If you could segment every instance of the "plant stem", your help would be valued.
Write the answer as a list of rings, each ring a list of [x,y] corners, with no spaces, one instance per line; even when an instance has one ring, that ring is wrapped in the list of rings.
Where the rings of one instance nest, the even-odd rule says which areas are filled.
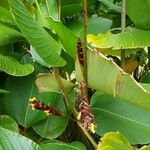
[[[121,32],[125,32],[126,22],[126,0],[122,0],[122,5],[121,18]],[[123,49],[121,49],[121,66],[124,71],[125,68],[125,50]]]
[[[87,27],[88,23],[87,8],[87,0],[82,0],[83,6],[83,20],[84,34],[83,50],[84,56],[84,62],[83,75],[85,84],[88,85],[87,70]],[[88,100],[88,90],[86,85],[85,91],[84,91],[87,98]]]
[[[97,144],[94,140],[92,136],[82,127],[83,126],[78,123],[79,126],[84,133],[87,137],[93,146],[95,150],[96,150],[98,145]]]
[[[59,71],[58,68],[53,68],[53,69],[55,75],[55,79],[56,77],[57,82],[62,94],[63,94],[64,98],[64,103],[67,111],[67,115],[69,111],[68,108],[68,101],[67,103],[68,98],[64,88],[64,84],[63,86],[61,79],[59,75]]]

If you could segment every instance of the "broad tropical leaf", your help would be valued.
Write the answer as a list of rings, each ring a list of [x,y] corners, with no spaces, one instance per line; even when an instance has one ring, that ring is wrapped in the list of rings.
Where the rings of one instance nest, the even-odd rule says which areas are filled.
[[[9,44],[16,42],[25,40],[25,39],[21,33],[15,30],[14,29],[4,25],[0,24],[0,46],[1,46]]]
[[[7,88],[10,92],[10,94],[5,94],[4,104],[6,112],[13,118],[21,125],[25,127],[28,127],[32,125],[38,121],[44,119],[46,116],[47,115],[43,112],[37,111],[33,111],[30,105],[29,104],[29,99],[33,97],[35,97],[39,99],[48,98],[50,94],[42,94],[44,95],[39,94],[35,84],[35,76],[33,73],[32,75],[20,78],[13,77],[9,77],[7,80],[6,85],[6,90]]]
[[[83,148],[82,148],[74,145],[61,143],[47,143],[49,144],[44,144],[40,146],[42,149],[43,150],[51,149],[56,150],[85,150],[84,146]]]
[[[15,150],[19,149],[17,150],[24,148],[22,149],[29,150],[39,150],[39,146],[35,143],[29,139],[25,138],[27,137],[21,136],[21,135],[6,129],[0,127],[0,149],[3,150]]]
[[[59,39],[61,42],[66,52],[73,58],[75,58],[76,50],[77,37],[68,29],[59,21],[56,21],[51,18],[48,18],[48,21],[50,24],[54,29],[59,38]]]
[[[12,22],[10,23],[14,22],[13,18],[10,12],[10,11],[3,7],[0,7],[0,20],[6,22],[10,22],[8,23]]]
[[[144,29],[150,29],[149,23],[150,25],[150,19],[149,15],[150,11],[150,1],[148,0],[144,1],[138,0],[127,0],[126,9],[127,7],[127,13],[130,18],[135,24],[138,27]]]
[[[62,112],[63,112],[62,116],[57,116],[51,115],[49,116],[45,119],[41,121],[40,121],[33,126],[33,128],[36,132],[38,134],[42,137],[50,139],[54,139],[58,137],[65,129],[68,123],[68,119],[65,115],[64,117],[65,111],[64,103],[63,99],[63,95],[61,94],[55,93],[51,93],[50,98],[49,96],[49,100],[44,100],[45,102],[46,103],[50,105],[52,107],[57,108]]]
[[[0,70],[5,72],[10,75],[17,76],[24,76],[30,74],[34,71],[34,67],[30,64],[19,64],[19,62],[15,59],[11,57],[7,56],[0,55]]]
[[[61,92],[60,88],[57,82],[56,78],[54,74],[46,73],[47,74],[42,74],[37,76],[36,83],[39,90],[39,92]],[[60,77],[66,91],[69,92],[76,86],[72,83]]]
[[[18,125],[15,121],[15,120],[10,117],[6,115],[1,115],[0,118],[0,127],[10,130],[14,132],[15,132],[19,133],[18,126]]]
[[[59,44],[47,33],[44,29],[33,17],[20,0],[9,0],[10,8],[11,6],[11,11],[18,26],[27,39],[35,49],[39,56],[48,64],[52,66],[61,66],[65,65],[65,61],[60,57],[58,53],[59,53],[61,48]]]
[[[119,132],[108,132],[110,133],[106,133],[101,139],[101,141],[98,146],[97,150],[133,150],[133,149],[128,140]]]
[[[88,70],[87,74],[88,80],[88,85],[94,89],[106,92],[106,93],[111,95],[113,96],[117,96],[122,99],[132,104],[140,107],[144,109],[150,110],[150,93],[144,89],[141,85],[134,80],[133,77],[127,74],[120,69],[114,62],[107,58],[103,55],[101,53],[93,52],[89,50],[87,52],[87,58],[88,62],[87,66],[88,66],[87,70]],[[83,81],[83,78],[81,68],[77,59],[76,64],[76,76],[78,81]]]
[[[93,96],[91,100],[91,105],[97,127],[96,132],[101,136],[106,133],[112,131],[119,131],[125,135],[129,140],[132,144],[137,144],[141,143],[142,144],[149,143],[150,141],[150,118],[149,120],[150,111],[145,110],[141,108],[126,102],[121,99],[117,97],[110,96],[101,92],[96,92]]]
[[[139,30],[137,29],[132,29],[131,31],[123,32],[125,33],[112,34],[106,33],[108,34],[98,34],[98,36],[94,38],[91,45],[94,47],[99,48],[112,48],[113,50],[122,49],[120,48],[127,49],[142,48],[150,46],[150,31]]]

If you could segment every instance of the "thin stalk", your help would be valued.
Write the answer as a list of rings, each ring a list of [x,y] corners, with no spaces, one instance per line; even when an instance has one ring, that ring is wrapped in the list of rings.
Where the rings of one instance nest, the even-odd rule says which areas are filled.
[[[122,5],[121,18],[121,32],[125,32],[126,22],[126,0],[122,0]],[[124,71],[125,68],[125,50],[123,49],[121,49],[121,66]]]
[[[56,77],[57,82],[62,94],[63,94],[64,98],[64,103],[67,111],[67,115],[69,111],[68,108],[68,101],[67,103],[68,98],[64,88],[64,85],[63,85],[59,75],[59,71],[58,68],[53,68],[54,73],[55,75],[55,79]]]
[[[85,84],[87,85],[88,84],[87,73],[87,27],[88,23],[87,8],[87,0],[82,0],[83,8],[83,20],[84,34],[83,48],[84,58],[84,62],[83,75]],[[87,86],[86,86],[85,91],[84,91],[87,98],[88,98],[88,91]]]
[[[53,70],[55,74],[56,79],[60,89],[61,89],[61,91],[64,96],[65,102],[64,100],[67,110],[69,105],[69,109],[70,107],[72,114],[73,112],[74,117],[77,118],[77,114],[78,114],[76,110],[72,105],[70,100],[69,99],[67,94],[64,88],[64,85],[63,85],[58,73],[58,69],[56,68],[53,69]],[[97,148],[97,144],[96,143],[92,137],[80,124],[79,122],[78,124],[80,128],[81,128],[83,132],[87,137],[95,149]],[[76,122],[78,122],[77,119]]]

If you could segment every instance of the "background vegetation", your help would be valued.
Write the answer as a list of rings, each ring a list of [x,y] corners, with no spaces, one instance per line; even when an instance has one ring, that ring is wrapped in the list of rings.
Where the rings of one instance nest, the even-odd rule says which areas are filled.
[[[0,149],[5,150],[17,150],[21,149],[30,150],[45,150],[49,149],[60,150],[90,150],[94,149],[101,150],[131,150],[136,149],[145,150],[149,150],[150,136],[150,47],[150,15],[150,0],[141,1],[141,0],[63,0],[1,0],[0,3]],[[31,110],[35,107],[30,100],[34,97],[47,105],[51,113],[39,110]],[[88,116],[92,121],[96,132],[92,129],[84,122],[81,121]],[[86,102],[87,107],[79,107],[82,102]],[[82,119],[78,117],[80,113],[85,113]],[[61,115],[56,115],[57,110],[61,112]],[[82,87],[83,80],[85,87]]]

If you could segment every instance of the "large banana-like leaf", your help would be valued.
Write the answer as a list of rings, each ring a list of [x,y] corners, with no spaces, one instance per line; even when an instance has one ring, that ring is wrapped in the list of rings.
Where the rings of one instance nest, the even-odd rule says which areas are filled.
[[[141,85],[134,80],[132,76],[129,75],[124,72],[111,60],[107,58],[103,55],[101,53],[95,52],[88,50],[87,53],[87,69],[88,85],[94,89],[103,91],[110,95],[117,96],[128,102],[148,110],[150,110],[150,93],[144,89]],[[76,76],[78,81],[83,81],[82,73],[81,68],[77,59],[76,64]]]
[[[34,71],[34,67],[30,64],[26,64],[22,65],[24,64],[19,64],[19,62],[15,59],[11,57],[7,56],[0,55],[0,70],[5,72],[10,75],[17,76],[24,76],[29,74],[33,72]]]
[[[54,139],[61,135],[62,133],[65,129],[68,123],[68,118],[65,116],[57,116],[51,115],[45,119],[38,122],[33,126],[34,131],[42,137],[50,139]],[[50,94],[49,99],[43,101],[46,103],[55,108],[56,108],[64,113],[65,113],[65,108],[63,99],[63,95],[59,93],[52,93],[51,91],[51,96]]]
[[[39,146],[35,143],[29,139],[28,139],[25,137],[21,135],[6,129],[0,127],[0,149],[3,150],[17,150],[21,149],[28,150],[39,150]]]
[[[104,93],[100,92],[96,92],[92,97],[91,101],[91,105],[95,121],[97,126],[96,131],[101,136],[106,133],[112,131],[118,131],[124,134],[129,140],[132,144],[137,144],[141,143],[142,144],[149,143],[150,141],[150,120],[149,115],[150,117],[150,112],[149,110],[145,110],[141,108],[126,102],[121,99],[117,97],[110,96]]]
[[[60,57],[58,53],[59,53],[61,48],[59,44],[49,35],[39,23],[35,20],[34,19],[30,13],[23,4],[20,0],[9,0],[9,2],[12,14],[14,17],[15,21],[16,21],[18,26],[27,39],[35,49],[39,56],[48,64],[52,66],[61,66],[65,65],[65,61]]]
[[[135,24],[138,27],[144,29],[150,29],[150,19],[149,15],[150,11],[150,1],[148,0],[143,1],[141,0],[127,0],[127,6],[126,4],[127,12],[127,13],[130,18]]]
[[[110,133],[106,133],[101,139],[101,141],[98,145],[98,146],[97,150],[133,150],[133,149],[128,140],[119,132],[108,132]]]
[[[92,42],[92,46],[98,48],[111,48],[115,50],[123,48],[124,49],[142,48],[149,46],[150,46],[150,31],[139,30],[137,29],[132,29],[131,31],[123,32],[124,33],[112,34],[109,33],[105,34],[100,34],[96,37],[93,36]]]

